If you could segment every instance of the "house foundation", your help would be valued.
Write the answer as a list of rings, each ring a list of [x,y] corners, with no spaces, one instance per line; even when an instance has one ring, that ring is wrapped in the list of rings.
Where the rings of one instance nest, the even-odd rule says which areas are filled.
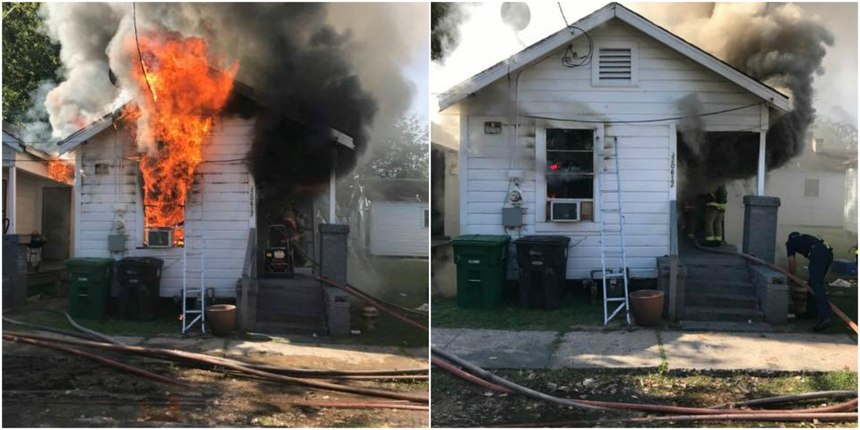
[[[774,263],[777,227],[777,217],[780,201],[779,197],[746,195],[743,199],[745,207],[744,213],[743,236],[742,251],[747,254],[752,255],[770,263]]]

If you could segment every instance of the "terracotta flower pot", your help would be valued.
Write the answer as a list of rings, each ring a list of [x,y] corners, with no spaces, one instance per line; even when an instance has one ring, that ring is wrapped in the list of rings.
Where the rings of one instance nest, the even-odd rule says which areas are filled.
[[[227,336],[234,330],[236,322],[236,306],[228,304],[210,305],[206,311],[206,321],[213,334],[217,336]]]
[[[642,290],[634,291],[629,294],[629,300],[631,311],[637,325],[645,327],[653,326],[658,324],[661,317],[664,304],[664,293],[660,290],[651,290]]]

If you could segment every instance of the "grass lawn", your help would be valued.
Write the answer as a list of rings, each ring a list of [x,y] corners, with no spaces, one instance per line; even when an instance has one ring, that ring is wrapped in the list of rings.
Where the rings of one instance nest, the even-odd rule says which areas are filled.
[[[134,321],[107,317],[102,320],[94,320],[86,318],[73,318],[77,323],[85,327],[110,336],[138,336],[147,338],[162,334],[175,335],[181,333],[181,324],[178,317],[181,312],[177,304],[175,312],[169,307],[163,307],[156,319],[145,321]],[[70,325],[65,316],[59,313],[40,310],[41,309],[54,309],[68,312],[68,298],[60,298],[58,299],[43,299],[36,303],[29,303],[27,307],[4,315],[16,320],[58,328],[64,330],[76,332],[75,328]],[[4,322],[4,330],[27,330],[23,327],[9,324]]]
[[[432,327],[475,328],[517,330],[568,331],[574,329],[602,329],[603,313],[602,303],[592,304],[589,291],[583,287],[567,288],[560,310],[524,309],[517,304],[516,288],[508,287],[505,292],[505,304],[499,309],[462,309],[457,306],[456,298],[433,297],[431,309]]]

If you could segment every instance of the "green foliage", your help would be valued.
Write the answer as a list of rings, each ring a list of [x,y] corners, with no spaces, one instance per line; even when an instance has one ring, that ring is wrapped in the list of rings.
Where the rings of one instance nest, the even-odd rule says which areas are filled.
[[[3,120],[15,123],[22,121],[31,104],[30,95],[45,80],[56,80],[56,70],[60,67],[59,46],[52,43],[49,37],[44,33],[42,20],[37,13],[41,3],[14,3],[2,2],[3,75],[2,88]]]
[[[370,159],[359,168],[358,173],[363,177],[371,178],[375,177],[389,179],[424,179],[428,178],[429,134],[426,122],[421,122],[415,114],[401,119],[395,124],[393,135],[371,149]]]

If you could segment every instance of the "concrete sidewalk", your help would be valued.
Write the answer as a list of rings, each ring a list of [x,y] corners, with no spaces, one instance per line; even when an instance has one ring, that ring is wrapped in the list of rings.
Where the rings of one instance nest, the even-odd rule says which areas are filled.
[[[696,333],[639,329],[635,331],[585,332],[510,331],[477,329],[454,329],[432,328],[432,345],[488,368],[655,368],[661,365],[661,348],[670,369],[741,369],[758,370],[815,371],[858,370],[857,339],[847,335],[800,334],[792,333]]]

